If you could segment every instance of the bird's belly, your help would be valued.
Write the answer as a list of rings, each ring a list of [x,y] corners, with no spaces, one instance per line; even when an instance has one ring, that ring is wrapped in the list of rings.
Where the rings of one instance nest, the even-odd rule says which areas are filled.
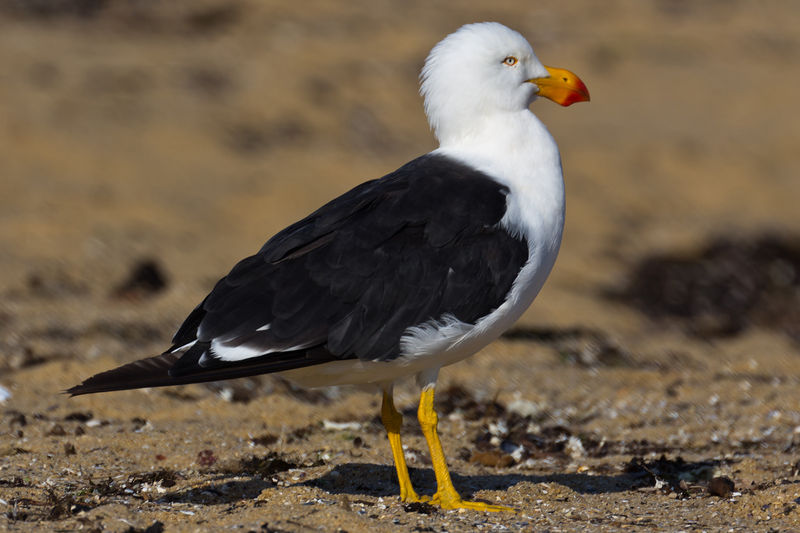
[[[392,383],[417,374],[430,366],[418,363],[410,364],[399,359],[388,361],[365,361],[357,359],[346,359],[282,372],[280,375],[293,382],[305,387],[314,388],[328,386],[353,385],[373,385],[385,383]]]

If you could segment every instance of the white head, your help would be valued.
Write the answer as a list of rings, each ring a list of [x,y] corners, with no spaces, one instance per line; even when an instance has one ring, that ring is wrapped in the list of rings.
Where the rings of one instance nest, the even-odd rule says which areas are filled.
[[[588,99],[588,91],[575,75],[567,71],[546,67],[538,60],[531,46],[521,34],[498,23],[486,22],[465,25],[439,42],[429,54],[421,74],[421,92],[430,125],[440,142],[451,137],[469,135],[471,128],[480,128],[481,117],[504,113],[525,111],[537,95],[545,96],[564,105]],[[552,87],[556,81],[559,88]]]

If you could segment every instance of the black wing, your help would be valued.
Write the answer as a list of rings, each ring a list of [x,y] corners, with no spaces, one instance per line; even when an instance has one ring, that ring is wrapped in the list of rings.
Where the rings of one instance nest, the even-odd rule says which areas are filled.
[[[173,347],[163,355],[140,362],[158,360],[167,385],[286,370],[338,359],[391,360],[400,355],[400,338],[408,328],[448,314],[471,324],[501,305],[519,271],[528,258],[528,244],[498,225],[505,212],[508,189],[486,175],[444,156],[425,155],[380,179],[362,184],[277,234],[254,255],[237,264],[185,321],[173,339]],[[137,362],[117,370],[133,367],[115,380],[136,382]],[[194,345],[177,360],[172,352],[190,343]],[[81,394],[88,382],[68,391]],[[230,361],[231,354],[238,354],[243,360]]]

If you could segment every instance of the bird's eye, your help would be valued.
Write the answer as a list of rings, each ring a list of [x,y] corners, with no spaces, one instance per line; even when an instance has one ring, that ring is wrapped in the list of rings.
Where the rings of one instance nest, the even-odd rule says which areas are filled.
[[[518,60],[517,58],[512,56],[507,56],[503,61],[504,64],[508,66],[513,66],[517,64]]]

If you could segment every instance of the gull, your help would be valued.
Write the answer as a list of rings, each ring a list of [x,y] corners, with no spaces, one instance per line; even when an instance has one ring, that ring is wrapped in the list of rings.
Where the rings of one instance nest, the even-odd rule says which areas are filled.
[[[376,386],[383,394],[381,417],[389,439],[403,502],[430,502],[445,509],[510,510],[504,506],[462,499],[453,485],[437,430],[434,391],[440,369],[475,354],[505,332],[533,302],[553,267],[561,243],[565,213],[565,194],[559,150],[551,134],[528,107],[541,96],[564,106],[590,99],[586,85],[569,70],[543,66],[522,34],[495,22],[467,24],[437,43],[428,56],[420,77],[424,109],[440,146],[379,179],[364,182],[271,237],[257,253],[240,261],[187,317],[164,353],[101,373],[66,391],[72,395],[203,382],[274,373],[309,387],[350,384]],[[414,376],[421,389],[418,419],[429,449],[438,488],[433,496],[420,496],[412,487],[401,442],[402,417],[392,402],[395,382]]]

